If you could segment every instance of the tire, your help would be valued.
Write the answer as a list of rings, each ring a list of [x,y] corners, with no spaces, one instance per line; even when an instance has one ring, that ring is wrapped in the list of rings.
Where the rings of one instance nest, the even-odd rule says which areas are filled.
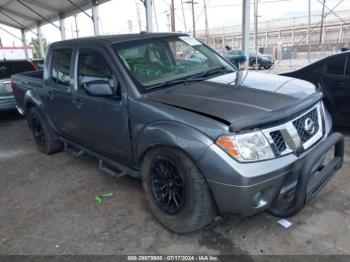
[[[46,123],[36,107],[32,107],[29,112],[27,121],[31,130],[32,130],[33,138],[37,146],[37,147],[41,152],[49,155],[60,151],[62,150],[63,144],[62,142],[54,138]]]
[[[144,158],[142,166],[142,179],[147,201],[154,217],[166,228],[171,231],[182,234],[193,232],[202,228],[211,222],[216,212],[216,209],[207,182],[190,158],[182,152],[173,148],[163,147],[158,147],[149,151]],[[162,193],[171,188],[171,177],[175,177],[172,190],[177,191],[169,202],[169,197],[172,193]],[[167,173],[161,172],[162,166],[167,168]],[[167,183],[167,187],[163,190],[158,190],[163,185]],[[161,177],[163,180],[160,184],[158,179]],[[161,201],[162,197],[167,199],[168,201]],[[166,173],[170,178],[166,179]],[[178,196],[182,196],[182,202],[180,197]]]
[[[260,66],[259,61],[256,65],[256,61],[253,61],[253,62],[252,66],[254,70],[261,70],[261,64]]]

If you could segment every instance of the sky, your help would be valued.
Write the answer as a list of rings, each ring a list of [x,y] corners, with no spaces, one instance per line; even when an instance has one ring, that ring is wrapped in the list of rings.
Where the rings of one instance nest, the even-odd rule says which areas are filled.
[[[145,12],[143,4],[140,0],[112,0],[99,6],[99,25],[101,34],[107,34],[130,33],[130,28],[132,32],[136,33],[140,31],[138,22],[137,9],[139,10],[141,21],[141,30],[145,30]],[[195,10],[196,30],[200,30],[205,28],[204,9],[204,1],[206,1],[208,22],[209,28],[227,26],[240,25],[242,18],[242,0],[195,0]],[[282,18],[307,15],[308,5],[308,0],[259,0],[259,22]],[[154,0],[153,21],[153,25],[154,31],[164,32],[169,30],[169,17],[171,0]],[[192,32],[192,21],[191,4],[184,3],[188,0],[183,0],[183,10],[181,4],[181,0],[175,0],[175,22],[177,31],[188,32]],[[78,27],[78,36],[80,37],[93,35],[93,28],[91,19],[85,14],[81,13],[76,16]],[[43,34],[49,43],[61,40],[59,30],[48,23],[41,28]],[[66,34],[67,38],[72,38],[77,36],[74,17],[65,18]],[[0,29],[0,36],[4,46],[20,46],[21,42]],[[313,14],[320,14],[322,9],[321,0],[311,0],[311,8]],[[350,0],[343,0],[334,11],[350,10]],[[326,0],[326,5],[331,9],[338,4],[341,0]],[[20,38],[20,31],[2,25],[0,26],[10,31]],[[33,33],[27,32],[26,37],[29,43],[31,38],[36,37]],[[253,6],[254,0],[251,0],[251,24],[253,21]],[[91,14],[91,9],[86,12]]]

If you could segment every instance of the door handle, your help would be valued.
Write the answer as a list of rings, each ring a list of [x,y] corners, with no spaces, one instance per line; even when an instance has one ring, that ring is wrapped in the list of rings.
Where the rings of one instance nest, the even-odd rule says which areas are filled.
[[[81,109],[83,104],[82,103],[80,99],[78,98],[74,98],[72,101],[72,102],[75,106],[77,109]]]

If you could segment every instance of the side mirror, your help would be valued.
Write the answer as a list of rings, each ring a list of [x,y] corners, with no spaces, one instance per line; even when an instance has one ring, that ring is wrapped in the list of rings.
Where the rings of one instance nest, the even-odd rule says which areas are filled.
[[[97,80],[93,81],[87,82],[83,84],[83,87],[87,95],[99,97],[110,97],[114,95],[114,92],[112,88],[108,82],[103,80]]]

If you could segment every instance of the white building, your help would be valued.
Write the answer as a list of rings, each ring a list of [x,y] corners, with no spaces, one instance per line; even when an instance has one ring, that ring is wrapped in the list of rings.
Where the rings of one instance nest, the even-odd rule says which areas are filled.
[[[31,59],[33,58],[33,48],[30,46],[26,46],[28,47],[0,47],[0,60],[5,59],[9,60],[22,59],[26,59],[25,56],[25,48],[28,52],[28,56],[30,60]]]

